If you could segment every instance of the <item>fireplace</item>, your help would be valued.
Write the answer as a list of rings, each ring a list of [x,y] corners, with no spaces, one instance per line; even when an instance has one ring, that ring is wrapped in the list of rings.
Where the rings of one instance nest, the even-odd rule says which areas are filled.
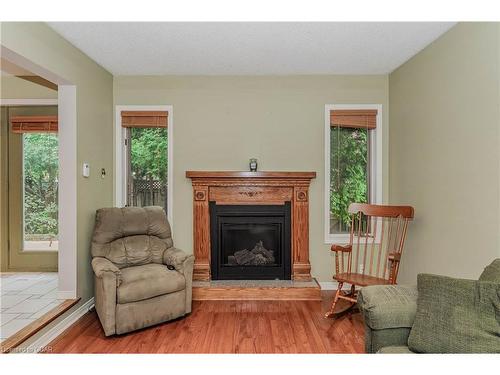
[[[198,281],[210,281],[214,279],[212,256],[212,238],[214,234],[214,226],[211,222],[211,212],[210,207],[214,201],[216,206],[280,206],[282,210],[288,204],[291,214],[284,214],[290,218],[287,225],[282,231],[289,230],[290,251],[286,251],[286,255],[290,257],[291,266],[287,268],[283,259],[284,271],[278,277],[284,278],[288,276],[288,269],[291,269],[291,280],[298,281],[311,281],[311,268],[309,260],[309,183],[316,176],[316,172],[248,172],[226,171],[187,171],[185,176],[192,180],[193,192],[193,250],[195,258],[193,280]],[[260,244],[260,238],[252,243],[244,245],[243,249],[233,250],[233,253],[240,250],[253,250],[255,246]],[[273,250],[274,245],[269,245],[263,240],[262,246],[267,250]],[[238,256],[240,260],[251,255],[241,252]],[[234,266],[235,259],[224,260]],[[274,218],[283,214],[277,215],[267,213]],[[225,211],[232,208],[220,208]],[[257,208],[255,210],[265,209],[265,207]],[[254,253],[262,250],[257,249]],[[215,277],[220,278],[220,274]]]
[[[211,250],[211,270],[212,280],[229,280],[233,279],[254,280],[279,279],[288,281],[291,277],[291,206],[289,201],[279,205],[221,205],[211,201],[210,206]]]

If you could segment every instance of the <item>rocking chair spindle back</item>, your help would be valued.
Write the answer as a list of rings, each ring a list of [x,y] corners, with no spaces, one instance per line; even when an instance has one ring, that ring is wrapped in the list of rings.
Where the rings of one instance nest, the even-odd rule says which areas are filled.
[[[399,206],[375,205],[359,203],[352,203],[348,210],[351,216],[349,245],[332,245],[331,250],[335,252],[335,274],[333,278],[339,283],[331,308],[324,316],[329,317],[335,314],[335,308],[339,299],[350,301],[350,308],[357,302],[356,286],[361,287],[370,285],[389,284],[396,284],[401,257],[407,232],[408,224],[415,214],[412,206]],[[349,293],[345,293],[341,290],[345,284],[351,284],[351,289]]]

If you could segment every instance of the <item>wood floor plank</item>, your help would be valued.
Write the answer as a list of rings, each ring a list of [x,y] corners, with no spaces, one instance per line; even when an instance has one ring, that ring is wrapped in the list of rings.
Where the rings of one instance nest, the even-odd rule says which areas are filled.
[[[89,312],[49,345],[49,353],[360,353],[364,352],[364,329],[359,312],[348,313],[336,319],[325,319],[323,315],[331,301],[331,293],[324,293],[321,301],[193,301],[193,312],[187,317],[124,335],[105,337],[95,311]]]

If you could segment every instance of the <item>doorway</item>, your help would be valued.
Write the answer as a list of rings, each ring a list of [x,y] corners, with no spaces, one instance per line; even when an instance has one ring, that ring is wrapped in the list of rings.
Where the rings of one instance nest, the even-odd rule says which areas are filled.
[[[2,127],[6,128],[5,135],[7,139],[8,157],[8,221],[9,233],[8,260],[7,271],[24,271],[37,272],[48,271],[57,272],[59,223],[58,218],[59,204],[58,200],[59,180],[59,144],[57,130],[57,106],[24,106],[20,107],[6,106]]]

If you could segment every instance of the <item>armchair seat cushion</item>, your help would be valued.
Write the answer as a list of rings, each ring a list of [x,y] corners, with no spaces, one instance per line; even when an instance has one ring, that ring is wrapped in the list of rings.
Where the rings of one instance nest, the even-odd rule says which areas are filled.
[[[379,330],[393,328],[411,328],[415,318],[417,297],[418,295],[417,288],[413,286],[395,285],[376,285],[362,288],[359,293],[357,302],[360,309],[363,313],[365,322],[372,330]]]
[[[165,265],[152,263],[144,265],[130,267],[121,269],[122,277],[122,283],[117,289],[117,303],[122,304],[143,300],[178,291],[185,289],[186,285],[185,277],[177,271],[168,269]]]

